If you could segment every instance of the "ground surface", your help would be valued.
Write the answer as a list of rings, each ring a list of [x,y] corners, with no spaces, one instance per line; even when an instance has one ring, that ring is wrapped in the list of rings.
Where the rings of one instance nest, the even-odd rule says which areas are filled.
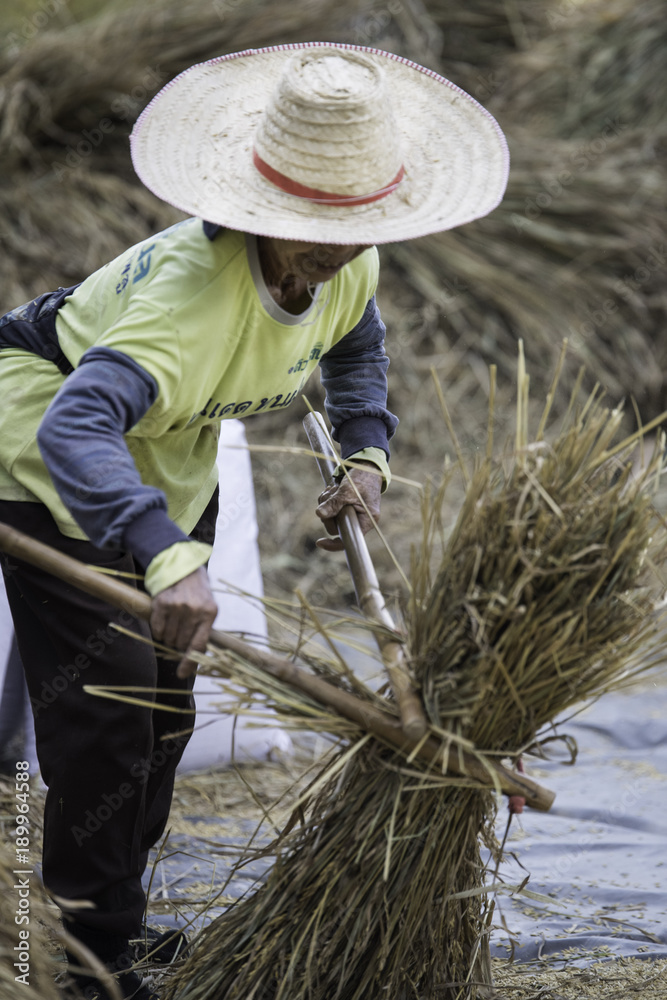
[[[556,762],[530,768],[534,776],[557,792],[557,803],[551,814],[525,813],[507,840],[508,860],[500,875],[507,883],[518,882],[530,873],[529,888],[553,901],[553,906],[521,896],[497,898],[497,916],[492,937],[497,997],[524,1000],[609,1000],[635,996],[667,1000],[667,888],[663,874],[660,805],[666,801],[667,768],[665,764],[667,681],[660,669],[631,692],[609,696],[565,727],[579,741],[579,758],[574,770]],[[156,865],[151,890],[151,911],[167,927],[208,918],[266,877],[272,859],[261,854],[290,813],[304,775],[317,762],[326,745],[322,739],[297,738],[295,755],[211,774],[184,776],[178,780],[170,834],[162,855],[178,852]],[[240,846],[251,841],[255,854],[241,869],[235,869]],[[505,822],[504,806],[499,813],[499,833]]]

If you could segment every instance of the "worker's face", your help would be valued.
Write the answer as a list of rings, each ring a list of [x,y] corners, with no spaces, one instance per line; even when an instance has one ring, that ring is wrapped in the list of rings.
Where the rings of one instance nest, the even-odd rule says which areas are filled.
[[[348,263],[369,247],[368,245],[315,244],[291,240],[269,239],[277,268],[284,273],[316,283],[323,282],[331,279]]]

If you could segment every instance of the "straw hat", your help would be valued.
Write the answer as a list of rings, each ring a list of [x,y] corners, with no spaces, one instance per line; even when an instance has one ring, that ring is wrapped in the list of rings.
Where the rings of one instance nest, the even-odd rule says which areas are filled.
[[[487,214],[499,203],[507,183],[509,157],[503,133],[492,116],[465,92],[439,75],[401,57],[375,49],[328,43],[306,43],[243,51],[198,64],[179,75],[156,95],[137,121],[131,137],[133,164],[143,183],[159,197],[187,213],[230,228],[268,236],[320,243],[369,244],[404,240],[459,226]]]

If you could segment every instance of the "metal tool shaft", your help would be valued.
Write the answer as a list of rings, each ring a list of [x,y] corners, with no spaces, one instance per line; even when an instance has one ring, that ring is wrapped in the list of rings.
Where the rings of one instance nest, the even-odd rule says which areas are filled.
[[[355,509],[350,506],[344,508],[335,519],[343,544],[358,603],[363,615],[390,631],[378,630],[375,634],[378,645],[399,710],[403,730],[409,738],[417,740],[424,736],[428,729],[428,724],[420,701],[414,689],[408,673],[403,644],[397,633],[395,624],[384,600],[366,542]],[[304,419],[303,424],[325,483],[330,481],[336,467],[335,457],[322,415],[311,411]]]

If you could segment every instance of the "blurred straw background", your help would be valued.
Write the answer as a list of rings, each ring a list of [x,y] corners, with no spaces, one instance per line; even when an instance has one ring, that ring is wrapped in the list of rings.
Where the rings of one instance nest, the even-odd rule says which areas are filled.
[[[502,434],[504,406],[512,398],[517,339],[523,337],[535,398],[545,391],[564,337],[570,345],[557,412],[584,363],[586,388],[599,381],[612,404],[627,400],[626,431],[634,427],[633,399],[643,423],[667,409],[665,386],[666,243],[664,94],[667,89],[663,0],[548,0],[476,0],[463,6],[442,0],[307,0],[299,5],[255,0],[153,0],[143,4],[94,0],[11,0],[3,6],[4,44],[0,52],[0,240],[0,310],[50,288],[75,282],[136,240],[174,221],[179,215],[145,191],[132,175],[127,138],[139,111],[162,85],[189,64],[229,51],[293,40],[339,40],[397,51],[451,77],[496,114],[508,137],[513,158],[509,189],[503,204],[490,217],[451,233],[382,248],[383,270],[379,299],[390,332],[391,404],[403,422],[395,443],[394,471],[413,480],[438,472],[452,448],[435,415],[439,410],[429,370],[434,365],[451,409],[460,419],[463,448],[473,451],[484,432],[490,362],[499,366],[497,417]],[[267,582],[278,593],[299,586],[323,605],[349,594],[344,567],[331,573],[332,561],[313,551],[315,525],[303,488],[318,493],[317,473],[306,459],[262,453],[255,463]],[[418,506],[414,491],[400,485],[385,499],[385,521],[398,527],[391,541],[400,557],[407,559]],[[302,444],[300,403],[276,418],[259,417],[246,423],[252,443]],[[390,560],[378,552],[380,574],[390,587],[399,583]],[[322,402],[315,383],[306,389],[314,406]]]

